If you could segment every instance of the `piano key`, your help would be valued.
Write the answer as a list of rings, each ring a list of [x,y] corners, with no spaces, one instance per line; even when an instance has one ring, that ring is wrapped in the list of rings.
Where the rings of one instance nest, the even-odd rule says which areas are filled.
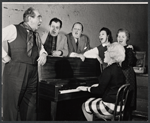
[[[81,91],[82,90],[74,89],[71,89],[67,90],[60,90],[60,94],[70,93],[77,92]]]

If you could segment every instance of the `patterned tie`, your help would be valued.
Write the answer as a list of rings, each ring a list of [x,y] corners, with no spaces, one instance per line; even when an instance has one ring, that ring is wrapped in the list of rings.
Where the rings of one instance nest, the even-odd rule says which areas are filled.
[[[78,49],[78,45],[79,41],[78,43],[78,37],[77,39],[76,46]]]
[[[53,55],[53,51],[56,50],[55,45],[55,37],[52,37],[52,41],[51,52]]]
[[[38,47],[38,51],[40,51],[41,47],[41,39],[39,33],[35,31],[33,31],[31,27],[25,22],[20,22],[22,23],[18,24],[27,30],[27,53],[29,57],[30,57],[32,53],[33,42],[35,39],[36,43],[37,47]]]
[[[34,33],[33,32],[28,30],[27,41],[27,53],[29,57],[31,56],[32,52],[33,43],[34,37]]]

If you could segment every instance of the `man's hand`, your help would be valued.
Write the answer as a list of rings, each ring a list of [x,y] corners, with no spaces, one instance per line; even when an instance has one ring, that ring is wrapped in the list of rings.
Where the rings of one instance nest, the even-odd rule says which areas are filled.
[[[77,57],[77,53],[73,52],[71,54],[70,52],[70,57]]]
[[[77,57],[81,59],[83,62],[85,60],[85,56],[84,55],[73,52],[70,54],[70,57]]]
[[[42,53],[38,59],[37,60],[39,64],[40,65],[44,65],[46,62],[47,58],[47,54],[46,53]]]
[[[7,63],[11,61],[11,57],[7,55],[3,58],[2,57],[2,62],[5,63]]]
[[[60,56],[61,55],[61,51],[53,51],[52,55],[55,56]]]
[[[85,60],[85,56],[81,54],[78,54],[77,57],[79,57],[83,62]]]

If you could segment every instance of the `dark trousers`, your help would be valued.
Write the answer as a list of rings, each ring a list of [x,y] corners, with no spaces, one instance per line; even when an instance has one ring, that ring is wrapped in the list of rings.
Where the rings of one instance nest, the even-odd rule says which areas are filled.
[[[37,87],[38,77],[37,66],[28,64],[15,62],[11,61],[10,63],[6,63],[5,66],[3,74],[3,116],[3,120],[6,121],[19,121],[17,120],[26,121],[35,121],[36,119],[36,99]]]

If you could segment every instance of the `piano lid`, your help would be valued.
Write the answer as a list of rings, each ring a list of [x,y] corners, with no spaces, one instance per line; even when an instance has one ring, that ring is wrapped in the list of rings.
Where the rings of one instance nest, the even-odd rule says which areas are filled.
[[[48,55],[47,60],[47,61],[44,66],[39,66],[39,71],[38,69],[39,75],[39,80],[59,79],[75,78],[90,77],[96,77],[100,75],[101,71],[100,66],[101,68],[101,66],[97,59],[88,58],[87,57],[83,63],[80,58],[64,57],[49,57]]]

